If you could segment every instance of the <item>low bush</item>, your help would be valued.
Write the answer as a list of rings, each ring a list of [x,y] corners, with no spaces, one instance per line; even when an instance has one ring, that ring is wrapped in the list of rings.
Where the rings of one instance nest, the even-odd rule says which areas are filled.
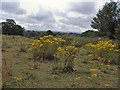
[[[119,50],[117,44],[112,41],[113,40],[108,40],[104,41],[100,40],[101,41],[97,41],[99,42],[95,44],[91,43],[89,43],[84,46],[86,46],[91,48],[90,54],[87,56],[90,56],[95,59],[101,60],[105,63],[107,64],[111,64],[111,63],[115,62],[115,57],[117,57],[117,53]]]
[[[54,55],[56,52],[58,47],[66,42],[65,41],[65,40],[61,38],[57,38],[51,35],[47,35],[49,36],[45,36],[41,38],[38,40],[34,40],[30,45],[29,52],[30,50],[33,54],[33,57],[36,59],[44,59],[42,60],[47,59],[49,60],[54,59]]]
[[[69,71],[73,71],[74,66],[74,62],[77,52],[77,48],[74,46],[67,46],[63,47],[59,47],[57,50],[57,53],[54,55],[60,60],[61,64],[61,65],[63,69],[63,71],[68,72]]]

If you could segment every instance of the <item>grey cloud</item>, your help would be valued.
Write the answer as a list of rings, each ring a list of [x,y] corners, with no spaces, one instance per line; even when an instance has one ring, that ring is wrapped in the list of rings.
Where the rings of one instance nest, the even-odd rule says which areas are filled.
[[[96,8],[96,4],[98,3],[94,2],[81,2],[77,3],[73,2],[75,3],[69,3],[69,7],[66,11],[66,12],[55,11],[57,12],[55,14],[63,18],[59,20],[61,21],[60,22],[67,25],[78,26],[80,28],[89,28],[90,26],[91,21],[93,17],[93,15],[95,15],[97,11]],[[85,16],[87,18],[82,17],[78,16],[80,17],[68,17],[67,14],[71,13],[69,12],[74,12],[72,13],[76,12],[81,14]]]
[[[3,11],[0,11],[0,15],[1,13],[0,18],[0,19],[4,20],[9,19],[14,19],[16,21],[21,21],[21,22],[26,20],[26,15],[22,15],[10,14]]]
[[[91,21],[92,17],[88,17],[85,19],[81,17],[77,17],[79,18],[73,18],[61,19],[60,22],[63,23],[70,25],[77,26],[83,28],[87,28],[89,25]]]
[[[36,13],[25,17],[23,21],[20,22],[27,23],[24,25],[28,27],[25,28],[29,29],[36,30],[45,30],[55,28],[55,21],[56,23],[53,13],[51,11],[45,10],[40,6],[38,12],[36,12]]]
[[[32,24],[28,23],[24,23],[24,25],[27,27],[24,27],[28,30],[34,30],[41,31],[45,31],[49,29],[54,30],[52,29],[56,29],[55,28],[54,24],[48,23],[33,23],[35,24],[31,23]]]
[[[69,11],[72,11],[77,12],[83,14],[94,14],[96,11],[96,2],[81,2],[77,3],[70,3],[70,6]]]
[[[34,24],[30,23],[32,24],[28,23],[23,23],[23,25],[24,25],[26,30],[38,30],[39,32],[41,25],[37,24]]]
[[[1,2],[2,8],[1,7],[2,11],[12,14],[16,14],[19,15],[26,14],[26,11],[23,9],[18,6],[20,6],[20,2]]]
[[[40,22],[53,23],[55,22],[55,20],[52,12],[50,11],[44,10],[42,9],[44,8],[40,7],[38,12],[34,15],[30,16],[32,18]]]

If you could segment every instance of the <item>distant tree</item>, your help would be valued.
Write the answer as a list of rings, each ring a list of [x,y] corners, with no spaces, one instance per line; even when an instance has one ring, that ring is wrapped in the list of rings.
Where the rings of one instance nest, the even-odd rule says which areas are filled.
[[[51,30],[47,30],[49,31],[46,31],[46,35],[54,35],[54,34]]]
[[[21,27],[20,25],[14,25],[13,29],[14,35],[23,35],[24,29],[25,31],[24,27]]]
[[[6,22],[2,22],[2,34],[13,35],[23,35],[23,33],[25,29],[19,25],[17,25],[15,21],[12,19],[6,19]]]
[[[99,10],[99,11],[96,16],[96,17],[93,18],[92,22],[91,27],[98,30],[102,35],[109,36],[114,36],[115,34],[115,28],[117,27],[118,21],[120,10],[118,6],[118,2],[114,2],[112,1],[109,3],[107,3],[104,5],[102,10]]]
[[[85,37],[92,37],[99,36],[99,32],[98,31],[88,30],[80,34],[80,36]]]
[[[34,31],[27,30],[26,31],[25,30],[23,34],[25,34],[23,35],[29,38],[34,37],[35,39],[39,39],[39,38],[44,36],[46,33],[47,32],[41,31],[36,31],[32,30]]]

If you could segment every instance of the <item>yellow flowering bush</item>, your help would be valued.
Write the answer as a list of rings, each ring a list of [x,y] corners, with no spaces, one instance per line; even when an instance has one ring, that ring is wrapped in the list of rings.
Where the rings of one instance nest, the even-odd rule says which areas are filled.
[[[53,55],[55,54],[58,47],[62,44],[64,44],[65,40],[64,39],[55,37],[51,35],[47,35],[49,36],[45,36],[41,38],[38,40],[34,40],[30,45],[29,51],[32,51],[33,55],[36,59],[41,59],[42,57],[43,61],[45,59],[52,59],[55,57]]]
[[[62,66],[65,71],[67,71],[71,70],[69,71],[73,70],[74,60],[76,56],[77,50],[78,49],[74,46],[70,45],[71,46],[60,47],[57,49],[57,53],[55,55],[60,61],[64,61],[63,62]]]
[[[97,57],[99,61],[101,58],[104,58],[104,62],[109,64],[110,62],[111,64],[112,58],[111,56],[114,56],[112,55],[114,52],[118,52],[119,50],[116,43],[115,44],[112,40],[108,40],[104,41],[100,40],[99,42],[95,44],[91,43],[86,44],[85,46],[93,48],[92,49],[91,54],[92,52],[91,56]],[[93,54],[95,55],[92,55]],[[89,56],[90,56],[90,55],[89,54]]]
[[[115,43],[114,44],[112,40],[107,40],[109,41],[100,41],[96,44],[89,43],[85,45],[93,48],[94,48],[98,50],[102,50],[101,49],[109,51],[119,51],[117,49],[117,45]]]

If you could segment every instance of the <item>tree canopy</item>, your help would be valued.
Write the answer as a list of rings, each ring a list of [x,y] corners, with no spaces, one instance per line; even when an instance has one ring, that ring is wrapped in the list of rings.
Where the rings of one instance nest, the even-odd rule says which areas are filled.
[[[25,28],[17,24],[16,23],[13,19],[6,19],[6,22],[2,22],[2,34],[13,35],[23,35],[24,29]]]
[[[119,13],[120,15],[120,8],[118,6],[118,2],[115,2],[111,1],[110,3],[106,3],[103,7],[102,10],[99,10],[96,16],[93,18],[92,22],[91,27],[98,30],[101,34],[101,35],[108,36],[114,36],[116,31],[115,31],[117,26],[119,22],[118,22],[120,18]]]

